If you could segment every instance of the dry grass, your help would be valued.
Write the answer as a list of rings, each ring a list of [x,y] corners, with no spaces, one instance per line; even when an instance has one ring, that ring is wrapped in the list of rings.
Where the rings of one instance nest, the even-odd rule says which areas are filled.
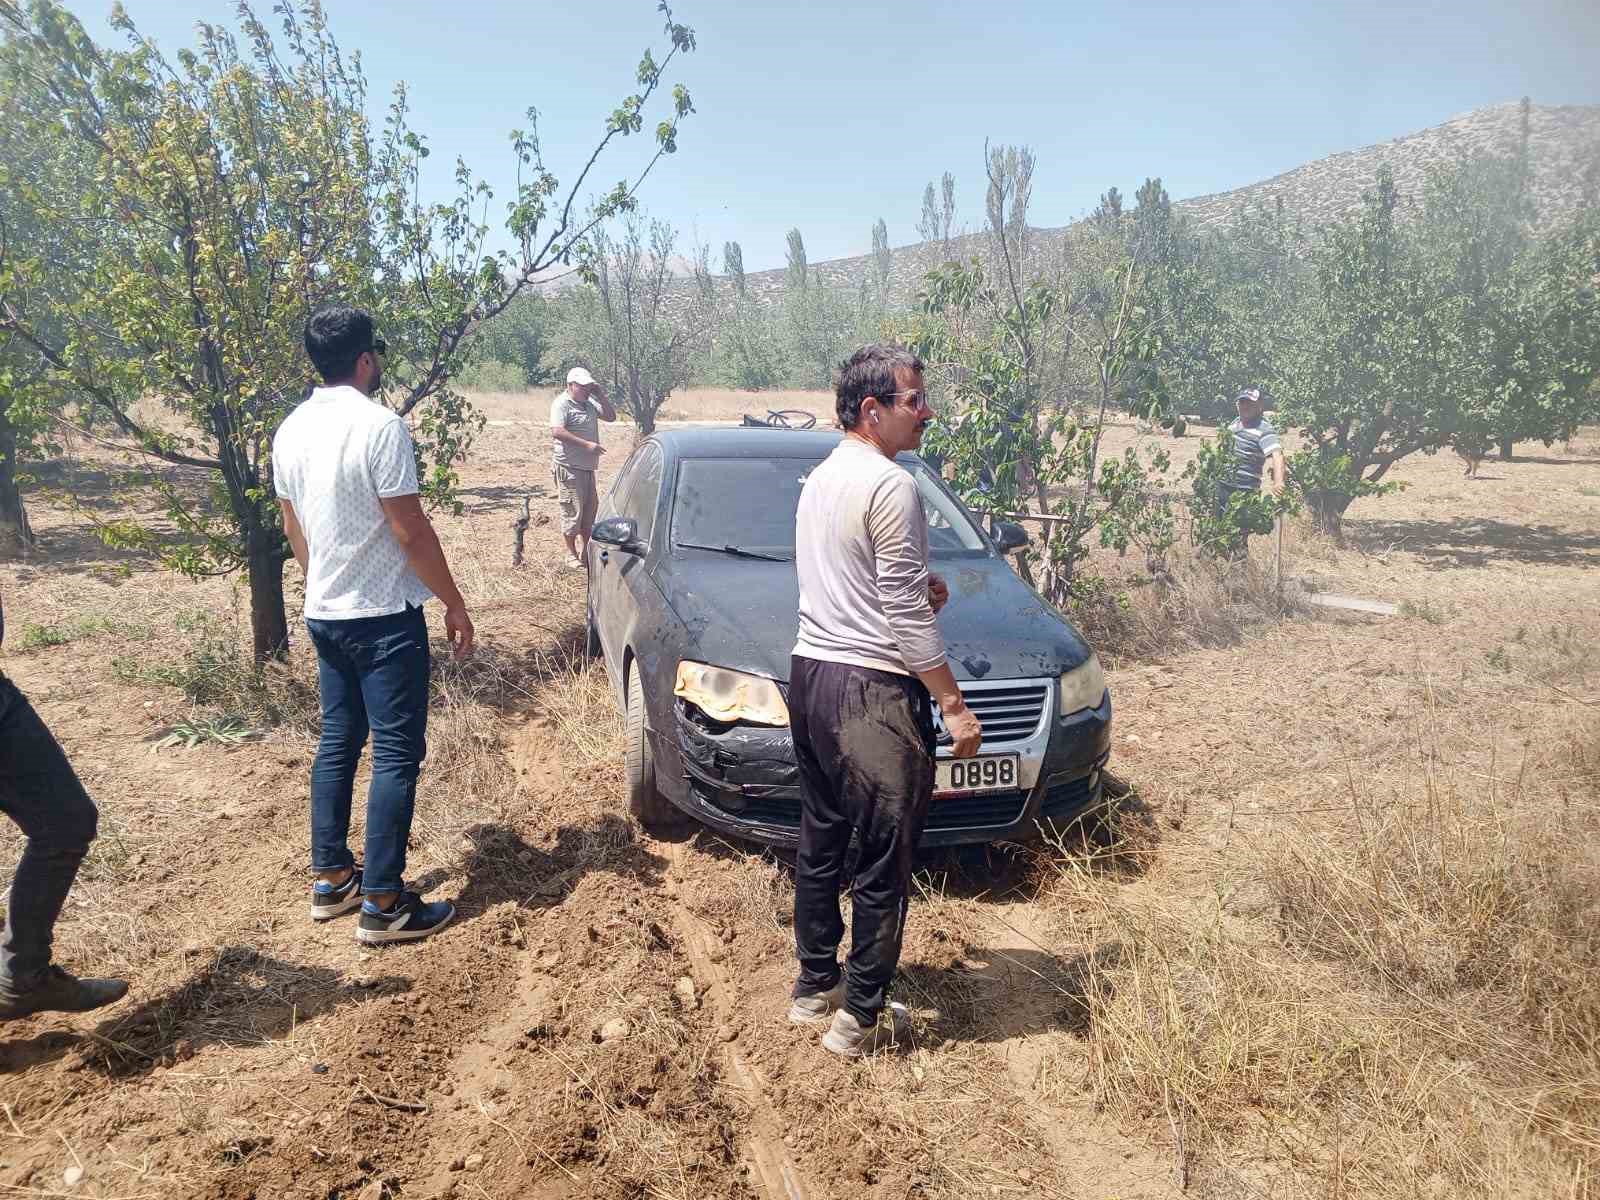
[[[1199,648],[1235,646],[1263,625],[1306,612],[1303,590],[1295,580],[1298,555],[1293,541],[1285,549],[1281,590],[1270,551],[1258,551],[1249,559],[1233,562],[1204,560],[1185,544],[1175,547],[1168,560],[1167,573],[1160,579],[1112,574],[1104,585],[1090,588],[1072,606],[1071,619],[1109,667],[1121,662],[1148,660]],[[1301,531],[1295,541],[1315,539],[1308,531]]]
[[[1408,755],[1420,768],[1397,786],[1389,773],[1350,769],[1343,795],[1272,825],[1229,856],[1189,847],[1176,871],[1206,887],[1108,889],[1089,863],[1063,855],[1047,900],[1064,937],[1098,943],[1087,980],[1090,1080],[1096,1100],[1122,1118],[1165,1130],[1190,1171],[1225,1195],[1244,1185],[1281,1196],[1587,1196],[1600,1162],[1600,939],[1595,935],[1600,876],[1595,710],[1575,703],[1557,710],[1526,770],[1483,778],[1460,752],[1461,714],[1425,704]]]
[[[623,743],[623,721],[607,674],[601,662],[589,659],[579,651],[565,651],[558,649],[538,655],[542,680],[533,695],[555,732],[568,762],[586,765],[617,762]]]

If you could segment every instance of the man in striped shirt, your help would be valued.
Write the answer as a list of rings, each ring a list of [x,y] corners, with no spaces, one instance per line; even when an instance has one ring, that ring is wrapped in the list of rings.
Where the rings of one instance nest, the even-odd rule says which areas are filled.
[[[1231,473],[1218,487],[1217,514],[1219,518],[1226,514],[1230,500],[1236,492],[1256,493],[1261,490],[1265,471],[1267,491],[1275,496],[1281,492],[1286,478],[1285,461],[1280,436],[1263,415],[1263,404],[1259,388],[1242,390],[1236,398],[1237,418],[1227,427],[1233,439],[1234,464]],[[1249,531],[1241,528],[1241,553]]]

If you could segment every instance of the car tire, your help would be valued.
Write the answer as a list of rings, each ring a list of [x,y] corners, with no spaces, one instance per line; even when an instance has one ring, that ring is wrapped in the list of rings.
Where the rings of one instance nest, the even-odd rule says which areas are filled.
[[[602,656],[603,650],[598,630],[594,620],[592,610],[586,610],[585,652],[590,659],[597,659]]]
[[[631,664],[627,673],[625,731],[625,762],[629,813],[648,831],[667,831],[682,825],[681,813],[657,790],[653,752],[646,727],[643,688],[636,665]]]

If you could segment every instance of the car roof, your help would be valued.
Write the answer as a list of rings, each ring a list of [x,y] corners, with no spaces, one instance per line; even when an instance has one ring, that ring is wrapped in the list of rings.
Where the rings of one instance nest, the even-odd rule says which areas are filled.
[[[820,459],[826,457],[843,437],[843,432],[835,429],[803,430],[745,426],[696,426],[657,430],[652,436],[672,456],[678,458],[799,458]],[[916,455],[902,454],[898,460],[909,463],[917,461]]]

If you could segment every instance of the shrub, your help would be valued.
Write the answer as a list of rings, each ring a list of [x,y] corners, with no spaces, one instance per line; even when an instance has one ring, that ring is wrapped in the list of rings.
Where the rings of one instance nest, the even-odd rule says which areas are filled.
[[[465,390],[485,392],[518,392],[526,390],[529,386],[528,376],[522,367],[514,363],[490,358],[476,361],[461,375],[461,385]]]

